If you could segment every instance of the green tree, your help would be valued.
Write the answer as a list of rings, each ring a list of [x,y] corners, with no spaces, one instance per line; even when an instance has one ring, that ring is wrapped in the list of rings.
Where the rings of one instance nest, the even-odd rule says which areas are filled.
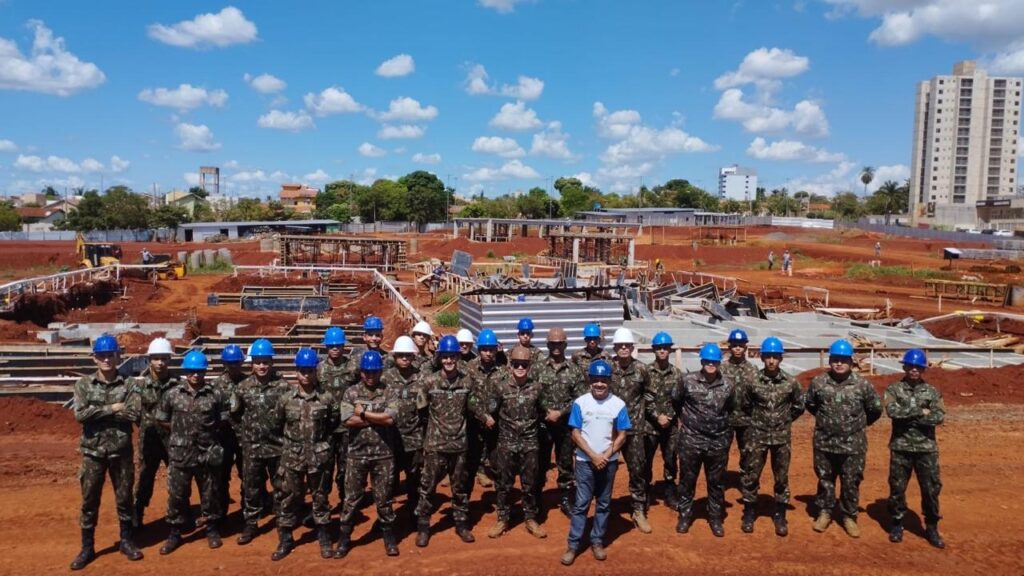
[[[558,190],[560,195],[560,204],[564,215],[570,217],[574,216],[577,212],[591,210],[595,201],[601,201],[600,191],[583,185],[579,179],[572,177],[563,177],[557,179],[554,183],[554,188]]]
[[[148,226],[151,228],[170,228],[176,231],[180,224],[190,222],[191,217],[187,209],[183,206],[171,205],[163,205],[149,213]]]
[[[217,215],[208,201],[200,200],[195,203],[192,216],[192,221],[197,222],[213,222],[218,220]]]
[[[533,219],[541,219],[560,216],[560,209],[558,201],[554,199],[542,188],[535,187],[530,189],[527,193],[518,197],[515,201],[519,214],[526,218]]]
[[[55,224],[55,228],[85,232],[107,228],[104,210],[103,200],[98,191],[90,190],[81,194],[82,198],[76,209],[66,214],[65,219]]]
[[[48,185],[41,190],[41,194],[42,192],[48,200],[59,198],[60,196],[59,192],[52,186]]]
[[[193,186],[189,188],[188,192],[201,199],[207,198],[209,194],[205,189],[199,186]]]
[[[885,214],[887,223],[891,213],[903,214],[909,209],[909,186],[900,186],[896,181],[888,180],[881,185],[866,201],[866,208],[869,213],[874,214]]]
[[[269,220],[266,208],[262,206],[259,200],[251,198],[241,198],[232,206],[223,213],[223,220],[228,221],[258,221]]]
[[[837,218],[848,219],[852,220],[858,218],[864,214],[864,207],[857,195],[850,191],[837,193],[832,202],[832,210]]]
[[[765,204],[767,209],[771,215],[782,216],[794,215],[800,212],[801,208],[800,202],[789,196],[787,189],[783,188],[773,190],[766,200]]]
[[[20,215],[16,211],[14,207],[9,202],[0,202],[0,231],[20,231],[22,222]]]
[[[132,192],[130,188],[121,185],[108,188],[103,198],[103,208],[105,215],[106,229],[144,229],[148,227],[149,211],[148,199]]]
[[[386,179],[378,179],[359,196],[360,213],[366,222],[377,221],[406,221],[410,219],[410,201],[408,189],[402,183]]]
[[[445,221],[445,209],[451,202],[450,191],[436,175],[421,170],[412,172],[402,177],[398,181],[407,191],[408,219],[421,225],[428,222]]]
[[[664,184],[653,188],[656,195],[672,199],[670,206],[685,207],[708,211],[718,211],[719,198],[695,186],[685,179],[671,179]]]
[[[874,180],[875,174],[875,169],[870,166],[866,166],[861,169],[860,175],[860,179],[864,186],[864,197],[867,198],[867,188],[870,183]]]
[[[720,201],[719,205],[719,209],[721,212],[733,214],[738,213],[743,213],[746,209],[746,203],[735,199],[725,199]]]
[[[326,218],[335,220],[341,223],[348,223],[352,220],[351,208],[349,204],[338,203],[326,209]]]
[[[481,218],[488,217],[487,212],[482,200],[477,199],[465,206],[459,214],[459,217],[464,218]]]

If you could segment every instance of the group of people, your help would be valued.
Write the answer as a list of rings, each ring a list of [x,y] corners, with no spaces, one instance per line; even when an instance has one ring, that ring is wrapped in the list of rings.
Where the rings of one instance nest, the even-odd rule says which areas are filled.
[[[322,337],[322,353],[304,347],[291,359],[297,378],[289,384],[275,367],[276,353],[270,340],[257,339],[247,352],[232,344],[222,350],[223,373],[208,378],[209,358],[197,349],[183,355],[180,378],[171,375],[171,343],[159,337],[148,347],[149,367],[140,378],[124,378],[118,371],[121,349],[113,335],[100,336],[92,348],[97,371],[78,380],[74,390],[74,415],[81,424],[81,550],[70,566],[78,571],[94,559],[96,520],[105,476],[113,483],[120,528],[119,551],[132,561],[144,556],[133,541],[152,497],[157,468],[167,466],[167,539],[158,551],[165,556],[183,545],[183,534],[202,524],[209,547],[219,549],[232,469],[240,476],[243,528],[236,541],[243,546],[256,539],[259,518],[273,512],[279,539],[271,560],[285,559],[297,544],[292,533],[304,520],[313,522],[322,558],[345,558],[352,546],[352,533],[369,484],[386,555],[399,555],[393,497],[404,491],[416,531],[415,546],[429,546],[438,484],[448,479],[455,533],[464,543],[475,541],[468,511],[476,477],[483,486],[494,482],[496,518],[486,536],[498,539],[512,527],[512,490],[518,479],[524,530],[544,539],[546,474],[554,452],[559,509],[572,519],[562,564],[572,564],[580,550],[590,502],[597,501],[588,543],[596,559],[605,560],[604,539],[619,456],[626,463],[633,522],[641,533],[653,532],[646,513],[652,500],[653,460],[659,449],[664,462],[665,504],[678,511],[677,533],[690,531],[695,486],[702,467],[707,481],[709,525],[714,536],[724,536],[724,477],[732,441],[740,451],[744,533],[754,531],[759,480],[770,456],[774,481],[774,533],[786,537],[792,422],[806,410],[815,417],[814,468],[818,478],[816,532],[830,526],[837,499],[844,529],[858,537],[857,512],[867,444],[865,430],[885,412],[892,420],[890,482],[891,542],[902,541],[906,486],[913,471],[920,481],[928,542],[939,548],[945,546],[938,532],[940,483],[935,428],[945,417],[941,395],[921,378],[928,364],[923,351],[911,350],[904,357],[905,378],[891,385],[882,401],[868,382],[852,371],[853,347],[841,339],[829,351],[829,370],[814,378],[806,392],[782,369],[783,341],[771,336],[760,345],[761,369],[747,360],[748,336],[740,329],[729,334],[726,359],[716,343],[700,348],[701,370],[686,375],[669,361],[675,343],[662,331],[651,340],[655,360],[650,365],[635,358],[635,335],[625,327],[614,331],[611,351],[605,350],[600,325],[588,323],[583,330],[584,347],[567,357],[567,332],[557,326],[546,331],[546,353],[532,343],[535,326],[530,318],[519,319],[517,343],[505,349],[492,329],[435,337],[429,323],[420,322],[394,342],[390,353],[382,349],[384,322],[371,315],[363,324],[362,344],[350,349],[343,329],[331,326]],[[338,537],[332,542],[330,493],[336,485],[341,504]],[[192,483],[199,487],[201,518],[193,518],[189,504]],[[138,479],[132,436],[138,426]]]

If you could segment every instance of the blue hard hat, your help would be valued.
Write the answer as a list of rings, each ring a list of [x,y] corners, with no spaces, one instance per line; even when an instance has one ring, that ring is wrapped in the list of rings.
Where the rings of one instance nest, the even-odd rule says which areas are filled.
[[[382,331],[384,328],[382,320],[376,316],[371,316],[366,318],[363,325],[363,331]]]
[[[668,333],[662,331],[655,334],[652,340],[652,346],[666,346],[664,345],[672,346],[674,343],[671,337]]]
[[[230,344],[225,346],[221,353],[220,357],[222,362],[242,362],[245,355],[239,345]]]
[[[251,347],[249,355],[254,358],[257,357],[274,357],[274,349],[272,344],[268,339],[262,338],[255,340]]]
[[[588,375],[591,377],[610,377],[612,373],[612,369],[608,362],[604,360],[596,360],[591,363],[588,369]]]
[[[741,329],[735,329],[730,332],[728,339],[728,343],[747,343],[749,340],[747,334]]]
[[[851,343],[844,339],[834,341],[829,349],[830,356],[847,357],[853,357],[853,347]]]
[[[498,340],[495,333],[492,329],[486,328],[481,330],[477,338],[476,345],[477,347],[486,346],[498,346]]]
[[[784,354],[784,347],[782,342],[778,337],[770,336],[763,341],[760,348],[760,352],[762,355],[767,354]]]
[[[295,357],[295,366],[298,368],[316,368],[318,364],[318,359],[316,351],[310,348],[300,348]]]
[[[457,338],[453,335],[448,334],[442,337],[439,341],[437,351],[442,354],[447,353],[460,353],[461,351]]]
[[[326,330],[322,343],[325,346],[340,346],[346,344],[346,339],[344,331],[342,328],[332,326]]]
[[[599,324],[593,323],[589,323],[584,326],[583,333],[584,338],[601,338],[601,329]]]
[[[360,370],[369,371],[379,371],[383,369],[383,362],[380,353],[374,350],[371,350],[364,352],[360,360]]]
[[[518,321],[517,328],[518,332],[529,331],[534,331],[534,324],[531,318],[523,318]]]
[[[701,361],[722,362],[722,355],[720,347],[714,343],[707,343],[702,346],[699,352],[699,357]]]
[[[208,369],[208,360],[205,354],[198,350],[192,350],[185,355],[181,366],[183,370],[198,371],[204,371]]]
[[[928,367],[926,355],[924,351],[919,349],[911,349],[904,354],[902,362],[905,365],[914,366],[920,368],[926,368]]]
[[[120,352],[121,350],[119,344],[114,336],[107,334],[103,334],[95,340],[93,347],[93,353],[103,353]]]

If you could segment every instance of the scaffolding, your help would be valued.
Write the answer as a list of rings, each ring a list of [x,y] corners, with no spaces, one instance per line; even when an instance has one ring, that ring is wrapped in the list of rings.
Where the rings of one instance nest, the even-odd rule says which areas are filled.
[[[304,265],[373,268],[387,273],[404,267],[407,263],[407,255],[406,240],[400,240],[360,237],[286,235],[279,237],[280,246],[279,261],[282,266],[300,266]]]
[[[625,263],[631,267],[634,262],[634,238],[623,234],[602,233],[571,232],[560,230],[552,230],[548,232],[549,248],[549,255],[558,258],[562,258],[577,263],[601,263],[610,264]]]

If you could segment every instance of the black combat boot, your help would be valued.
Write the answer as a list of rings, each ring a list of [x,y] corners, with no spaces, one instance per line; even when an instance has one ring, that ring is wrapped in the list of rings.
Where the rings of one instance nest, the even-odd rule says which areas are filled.
[[[351,543],[352,526],[341,525],[341,527],[339,536],[334,553],[334,559],[340,559],[345,558],[350,551]]]
[[[673,510],[675,510],[678,506],[678,491],[674,482],[667,480],[664,489],[664,502],[666,506]]]
[[[247,523],[244,527],[243,530],[237,539],[237,545],[246,545],[252,542],[256,535],[258,530],[257,524],[251,524]]]
[[[754,529],[754,525],[756,518],[756,509],[754,503],[745,503],[742,517],[741,530],[745,533],[753,533]]]
[[[81,549],[70,565],[70,569],[75,571],[83,569],[87,565],[95,559],[94,538],[94,529],[81,529]]]
[[[687,534],[690,528],[692,520],[690,516],[686,515],[680,514],[678,520],[676,528],[676,532],[682,534]]]
[[[784,537],[788,535],[788,525],[786,517],[787,511],[787,505],[783,503],[777,503],[775,511],[773,515],[773,520],[776,536]]]
[[[213,521],[208,521],[205,530],[208,545],[210,549],[217,549],[223,546],[222,538],[219,531],[219,522]]]
[[[143,554],[136,545],[133,540],[133,530],[131,522],[121,522],[120,527],[120,536],[119,551],[131,561],[143,560]]]
[[[470,529],[468,525],[464,522],[457,522],[455,526],[458,537],[465,543],[471,543],[475,542],[475,538]]]
[[[417,523],[417,535],[415,543],[417,547],[424,547],[428,546],[430,538],[430,519],[420,518]]]
[[[381,530],[382,536],[387,556],[398,556],[399,554],[398,541],[391,526],[383,527],[382,525]]]
[[[723,522],[721,518],[712,518],[708,520],[712,534],[716,537],[720,538],[724,537],[724,527]]]
[[[575,498],[574,497],[574,490],[571,486],[563,490],[559,502],[559,509],[564,516],[571,517]]]
[[[279,533],[279,544],[271,556],[272,561],[279,561],[288,556],[293,549],[295,545],[291,529],[280,528],[278,531]]]
[[[176,527],[172,527],[164,544],[159,550],[160,555],[167,555],[172,553],[182,545],[183,541],[181,535],[180,529]]]
[[[944,540],[938,531],[937,523],[927,523],[925,532],[926,538],[929,544],[939,549],[945,549],[945,544]]]
[[[894,519],[889,530],[889,541],[892,543],[900,543],[903,541],[904,531],[902,520],[896,520]]]
[[[321,557],[325,559],[333,558],[332,544],[329,536],[327,525],[319,525],[317,528],[317,536],[320,549]]]

